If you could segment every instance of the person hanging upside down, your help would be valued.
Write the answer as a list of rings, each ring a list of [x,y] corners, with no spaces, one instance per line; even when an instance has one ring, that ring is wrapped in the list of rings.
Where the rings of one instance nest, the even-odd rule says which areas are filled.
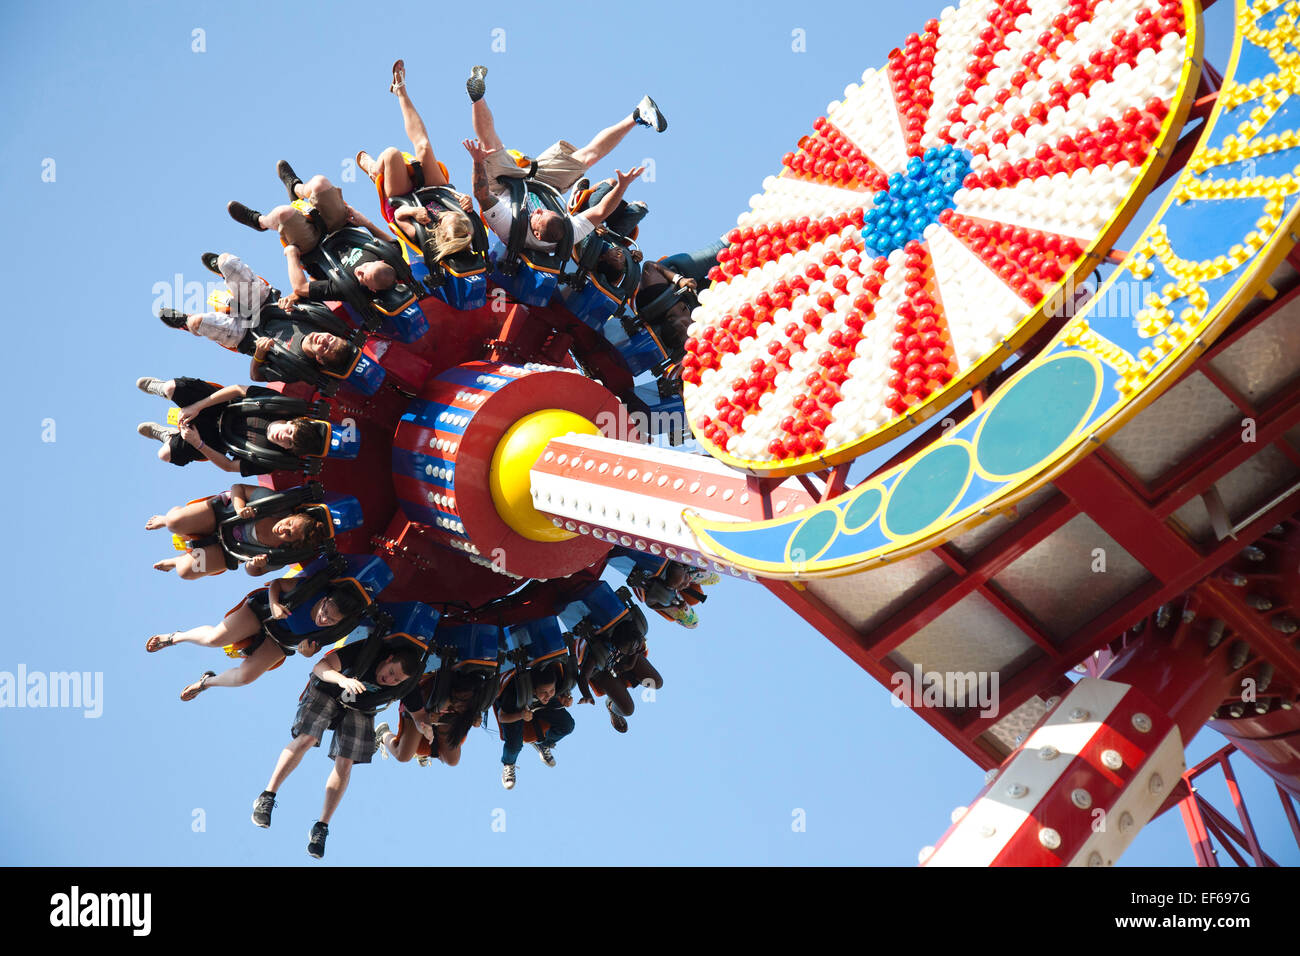
[[[508,242],[512,216],[507,190],[497,182],[499,176],[522,178],[530,175],[561,193],[568,191],[590,167],[610,153],[635,125],[651,126],[661,132],[668,126],[651,97],[645,96],[629,116],[600,132],[585,146],[577,148],[562,139],[522,166],[511,157],[496,129],[493,115],[484,99],[486,67],[475,66],[467,83],[472,106],[471,120],[476,139],[463,142],[474,162],[474,193],[485,221],[503,242]],[[626,174],[616,171],[616,184],[597,205],[577,216],[571,216],[574,243],[579,242],[615,211],[628,185],[644,172],[644,167],[636,167]],[[564,234],[563,217],[554,211],[537,208],[530,215],[530,232],[524,243],[529,248],[551,253]]]
[[[425,675],[415,689],[401,701],[398,733],[392,733],[387,723],[379,724],[375,733],[376,744],[400,762],[408,762],[414,757],[431,759],[435,757],[449,767],[459,764],[461,748],[471,729],[481,725],[481,717],[476,705],[476,698],[482,683],[479,679],[458,673],[453,675],[449,700],[440,711],[428,711],[424,707],[432,686],[434,674]]]
[[[256,826],[269,827],[277,792],[308,750],[319,745],[327,729],[334,728],[329,755],[335,762],[327,783],[322,813],[311,829],[308,853],[316,858],[323,858],[329,823],[346,790],[353,763],[369,763],[375,751],[374,715],[404,693],[409,681],[420,673],[420,654],[410,646],[397,649],[358,674],[357,666],[366,642],[358,642],[329,653],[314,666],[291,727],[291,742],[282,750],[266,788],[254,802],[252,820]]]
[[[591,688],[606,696],[611,723],[616,731],[626,734],[628,727],[626,718],[634,712],[634,703],[628,689],[637,686],[652,687],[657,690],[663,688],[663,679],[646,657],[646,647],[643,630],[644,622],[628,617],[618,622],[610,631],[584,640],[579,647],[581,661],[576,682],[583,696],[579,703],[594,704]],[[598,656],[592,652],[591,644],[598,641],[605,644],[607,655],[603,663],[598,663]]]
[[[365,606],[351,589],[329,588],[307,607],[293,611],[283,602],[298,584],[299,578],[282,578],[251,592],[216,625],[203,625],[183,631],[154,635],[147,640],[146,649],[150,654],[182,642],[217,648],[229,646],[244,658],[240,664],[219,674],[209,671],[183,689],[180,700],[189,702],[210,687],[237,687],[249,684],[296,652],[310,658],[319,650],[320,641],[312,636],[311,627],[320,630],[335,627]],[[307,636],[290,630],[288,619],[291,615],[298,616]]]
[[[169,399],[181,408],[178,429],[151,422],[141,423],[137,429],[140,434],[163,443],[157,454],[160,460],[179,466],[202,460],[209,460],[223,470],[249,476],[270,473],[275,468],[228,457],[230,450],[223,437],[223,417],[225,406],[245,398],[278,396],[277,392],[263,387],[235,385],[223,387],[194,378],[180,377],[166,381],[150,377],[141,377],[136,386],[146,393]],[[238,425],[247,435],[268,441],[301,458],[319,447],[328,424],[302,417],[291,420],[273,420],[265,416],[240,414]]]
[[[415,159],[409,163],[397,147],[387,147],[375,159],[363,150],[357,153],[356,163],[373,182],[382,177],[383,192],[386,199],[410,195],[420,198],[420,191],[428,187],[450,186],[444,167],[435,157],[425,126],[406,89],[404,62],[398,59],[393,66],[393,77],[390,89],[398,98],[404,125]],[[393,221],[411,243],[421,250],[426,261],[432,264],[466,249],[471,244],[473,204],[469,196],[456,192],[456,199],[461,208],[460,212],[446,209],[441,203],[431,200],[418,207],[404,205],[393,210]]]
[[[252,504],[276,493],[270,489],[237,482],[228,492],[170,509],[165,515],[155,514],[146,523],[146,531],[165,527],[174,534],[190,538],[190,550],[180,556],[156,562],[155,569],[166,572],[175,570],[182,579],[191,580],[239,567],[240,559],[228,551],[217,529],[235,516],[244,520],[229,524],[225,532],[235,542],[276,549],[285,553],[285,557],[262,553],[245,562],[244,567],[249,574],[257,576],[299,561],[301,551],[322,545],[330,537],[330,527],[311,509],[299,505],[281,514],[258,515]]]
[[[172,308],[161,308],[159,317],[168,327],[186,330],[197,336],[208,338],[231,350],[237,350],[252,328],[257,327],[262,308],[280,298],[280,293],[235,255],[228,253],[217,254],[206,251],[200,258],[206,268],[224,278],[229,292],[229,298],[225,310],[188,314]]]
[[[557,765],[552,749],[575,728],[574,720],[566,708],[573,704],[570,694],[557,694],[558,677],[556,664],[548,663],[532,669],[531,676],[534,696],[528,705],[521,708],[515,703],[513,686],[504,685],[495,703],[496,717],[504,743],[502,755],[502,783],[506,790],[513,789],[516,781],[516,761],[526,739],[533,745],[543,763],[549,767]]]
[[[364,228],[382,243],[392,243],[392,237],[360,212],[343,201],[341,191],[322,176],[316,176],[305,184],[285,161],[281,160],[277,167],[278,174],[288,190],[291,200],[308,200],[313,206],[311,219],[292,205],[281,205],[265,215],[235,201],[228,203],[228,211],[235,220],[258,231],[277,230],[284,247],[292,289],[288,300],[307,299],[312,301],[343,300],[343,295],[332,280],[309,281],[301,264],[301,256],[314,250],[324,237],[348,225]],[[399,277],[395,269],[372,251],[359,246],[349,258],[348,267],[361,285],[372,292],[381,292],[396,286]]]

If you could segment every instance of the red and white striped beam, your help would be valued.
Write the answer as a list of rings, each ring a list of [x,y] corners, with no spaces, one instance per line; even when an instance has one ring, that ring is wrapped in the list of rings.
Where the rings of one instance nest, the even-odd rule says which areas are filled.
[[[646,553],[754,579],[752,575],[735,570],[716,557],[702,552],[682,515],[688,509],[706,517],[727,521],[750,521],[763,519],[763,498],[748,482],[746,476],[711,458],[592,435],[572,434],[552,440],[531,471],[533,506],[565,529]],[[790,479],[769,492],[773,518],[807,508],[818,502],[796,479]]]
[[[1183,739],[1174,721],[1153,701],[1131,685],[1107,680],[1084,678],[1060,700],[1002,767],[989,772],[988,783],[971,806],[954,811],[954,823],[935,847],[921,851],[922,866],[1111,866],[1166,800],[1185,769]]]

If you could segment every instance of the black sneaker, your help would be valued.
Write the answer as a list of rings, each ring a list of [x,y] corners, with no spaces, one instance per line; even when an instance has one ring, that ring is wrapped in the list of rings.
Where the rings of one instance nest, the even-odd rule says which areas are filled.
[[[269,791],[263,791],[255,801],[251,818],[252,822],[258,827],[269,828],[271,821],[271,815],[275,805],[275,794]]]
[[[654,100],[647,95],[640,102],[633,112],[634,121],[640,125],[654,128],[658,133],[666,130],[668,123],[666,119],[659,110]]]
[[[175,329],[185,329],[188,316],[184,313],[180,311],[168,308],[162,308],[159,312],[159,317],[162,322],[169,327]]]
[[[277,175],[285,186],[289,195],[290,202],[296,201],[299,198],[295,191],[295,186],[302,183],[300,179],[287,161],[279,160],[276,167]]]
[[[258,231],[267,231],[260,223],[260,213],[236,201],[230,201],[227,207],[228,212],[235,221]]]
[[[607,701],[607,707],[612,725],[617,732],[622,733],[627,733],[628,729],[628,724],[624,716],[615,711],[612,702]]]
[[[466,84],[467,91],[472,102],[477,102],[485,95],[486,89],[484,79],[488,71],[485,66],[477,65],[472,68],[471,75]]]
[[[204,267],[214,274],[221,275],[218,263],[219,255],[216,253],[206,252],[201,255],[201,260]]]
[[[318,821],[313,826],[310,835],[310,840],[306,851],[313,857],[318,859],[323,858],[325,850],[325,844],[328,833],[328,825]]]

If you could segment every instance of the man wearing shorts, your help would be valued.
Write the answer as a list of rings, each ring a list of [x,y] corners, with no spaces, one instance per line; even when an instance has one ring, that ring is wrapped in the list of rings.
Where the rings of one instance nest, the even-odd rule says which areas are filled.
[[[501,176],[523,178],[529,175],[564,194],[598,161],[610,153],[635,125],[651,126],[662,133],[668,124],[649,95],[644,97],[631,114],[616,124],[600,131],[587,145],[578,148],[561,139],[523,166],[519,166],[507,151],[495,128],[493,114],[484,100],[486,67],[475,66],[466,87],[472,103],[472,124],[479,146],[478,151],[465,143],[475,162],[474,187],[485,221],[503,242],[508,242],[512,217],[509,203],[500,201],[509,194],[496,180]],[[572,217],[574,242],[578,242],[615,211],[628,185],[645,170],[638,166],[627,174],[617,173],[617,184],[598,205],[578,216]],[[551,253],[563,234],[562,217],[554,212],[538,209],[530,214],[530,232],[525,241],[528,248]],[[480,164],[483,172],[483,186],[489,198],[486,202],[480,188]]]
[[[421,672],[419,655],[413,647],[403,647],[383,657],[359,674],[356,669],[365,641],[360,641],[331,652],[314,666],[307,688],[303,692],[291,731],[292,740],[282,751],[267,787],[255,801],[252,819],[257,826],[269,827],[278,789],[309,749],[319,745],[327,728],[334,730],[329,756],[334,760],[334,767],[327,782],[322,814],[312,828],[307,852],[315,858],[323,857],[329,822],[347,787],[353,763],[369,763],[375,750],[374,715],[405,693],[409,681]]]

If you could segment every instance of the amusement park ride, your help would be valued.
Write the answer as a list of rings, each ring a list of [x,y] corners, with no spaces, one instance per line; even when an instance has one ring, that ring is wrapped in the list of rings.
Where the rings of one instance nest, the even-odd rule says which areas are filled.
[[[995,676],[999,706],[915,701],[917,714],[987,772],[986,786],[921,861],[926,865],[1111,865],[1154,815],[1179,803],[1201,864],[1214,864],[1212,839],[1269,864],[1243,807],[1240,829],[1190,788],[1193,776],[1220,764],[1237,794],[1225,752],[1188,773],[1183,748],[1207,724],[1274,779],[1296,840],[1300,775],[1300,253],[1295,252],[1300,165],[1300,3],[1237,0],[1231,62],[1221,75],[1203,60],[1203,14],[1197,0],[962,0],[847,88],[750,202],[699,293],[683,351],[668,347],[651,314],[635,314],[636,262],[611,280],[585,246],[550,256],[478,238],[464,260],[430,270],[408,244],[406,297],[338,303],[334,314],[369,332],[362,360],[336,388],[289,384],[287,395],[327,404],[337,439],[312,476],[329,492],[355,497],[362,517],[333,541],[339,554],[378,556],[392,575],[380,599],[431,606],[422,626],[393,626],[427,651],[431,670],[466,663],[508,670],[570,649],[561,632],[598,632],[629,611],[633,598],[599,583],[608,562],[642,585],[670,566],[736,577],[766,588],[892,692],[898,674]],[[671,424],[685,421],[707,456],[676,449]],[[513,202],[555,202],[541,185],[519,181]],[[268,481],[279,490],[304,484],[303,473],[278,471]],[[330,239],[310,268],[331,275]]]

